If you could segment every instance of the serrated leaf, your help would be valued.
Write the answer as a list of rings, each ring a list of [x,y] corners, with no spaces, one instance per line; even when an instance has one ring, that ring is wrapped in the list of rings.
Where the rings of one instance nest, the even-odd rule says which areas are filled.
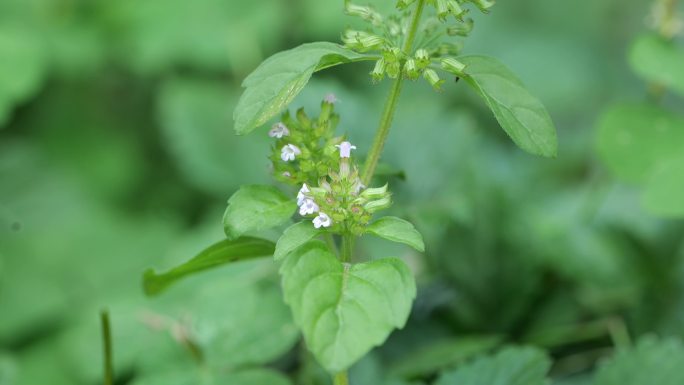
[[[629,61],[634,71],[648,81],[654,82],[662,85],[684,95],[684,49],[673,42],[665,40],[664,38],[654,34],[640,36],[635,42],[630,51],[629,57]]]
[[[319,229],[316,229],[313,225],[311,221],[302,221],[291,226],[285,230],[283,234],[279,239],[276,244],[274,256],[274,260],[278,261],[282,259],[298,247],[306,243],[323,232]]]
[[[684,175],[684,156],[680,156],[672,158],[664,162],[653,174],[648,180],[643,193],[643,203],[646,209],[658,215],[674,217],[680,216],[684,216]],[[680,129],[684,129],[683,125]]]
[[[509,347],[492,356],[478,358],[474,361],[453,371],[443,373],[434,385],[545,385],[549,382],[546,375],[551,365],[551,361],[543,351],[529,347]]]
[[[599,120],[597,131],[597,148],[599,155],[610,170],[618,177],[630,182],[645,182],[654,170],[677,154],[681,153],[684,146],[684,119],[660,107],[644,104],[619,104],[608,109]]]
[[[259,185],[247,185],[240,188],[228,201],[228,206],[224,214],[223,221],[225,233],[229,239],[234,239],[247,232],[262,230],[280,225],[288,221],[294,213],[297,207],[294,199],[289,197],[273,186]]]
[[[321,241],[310,241],[288,256],[281,267],[285,301],[291,306],[295,321],[302,331],[309,349],[325,369],[332,373],[345,370],[374,347],[384,342],[393,329],[403,327],[408,317],[412,302],[416,294],[415,282],[407,266],[400,259],[388,258],[353,265],[340,263]]]
[[[389,216],[390,217],[383,217],[368,225],[365,231],[379,237],[387,239],[392,241],[406,244],[419,251],[424,253],[424,242],[422,236],[411,223],[403,219]]]
[[[466,56],[458,58],[466,65],[466,74],[464,78],[470,86],[474,88],[485,101],[503,129],[520,148],[533,154],[548,157],[555,157],[557,153],[557,136],[555,127],[546,109],[538,99],[529,93],[520,80],[504,65],[493,58],[482,56]]]
[[[158,274],[151,269],[147,270],[144,274],[143,284],[146,295],[155,295],[160,293],[178,280],[190,275],[220,266],[229,263],[271,256],[276,248],[272,241],[250,237],[242,237],[234,240],[223,240],[209,247],[187,262],[172,269],[164,273]]]
[[[233,115],[236,133],[240,135],[248,133],[260,126],[279,113],[291,102],[307,83],[314,72],[323,69],[345,63],[363,60],[372,60],[373,56],[360,54],[333,43],[325,42],[317,42],[302,45],[292,49],[275,54],[266,60],[253,72],[246,78],[242,84],[245,90],[238,103]]]
[[[653,338],[646,338],[639,341],[637,347],[627,350],[619,351],[613,359],[603,364],[598,370],[593,385],[640,385],[647,384],[670,385],[680,385],[684,383],[684,347],[680,340],[670,339],[659,341]]]

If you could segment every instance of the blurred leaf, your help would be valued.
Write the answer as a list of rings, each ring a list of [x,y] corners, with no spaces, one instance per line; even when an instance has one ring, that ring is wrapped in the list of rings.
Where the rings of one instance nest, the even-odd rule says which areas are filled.
[[[151,269],[147,270],[144,275],[143,283],[146,295],[156,295],[160,293],[171,285],[176,281],[190,275],[230,263],[258,258],[267,257],[273,255],[275,246],[272,242],[262,239],[250,237],[242,237],[232,240],[223,240],[209,247],[187,262],[166,272],[158,274]]]
[[[278,261],[286,257],[287,255],[298,247],[306,243],[318,235],[322,233],[322,231],[315,228],[311,222],[307,220],[295,224],[289,227],[284,231],[283,235],[279,238],[275,247],[274,259]]]
[[[116,31],[113,47],[118,57],[138,72],[152,76],[177,66],[190,67],[194,69],[219,71],[232,70],[237,73],[242,73],[261,61],[263,51],[273,50],[278,40],[273,38],[286,26],[286,21],[282,16],[286,4],[276,0],[264,0],[258,3],[246,3],[229,0],[197,0],[191,4],[181,0],[148,0],[143,3],[133,0],[123,0],[114,2],[105,2],[105,13]]]
[[[679,339],[671,339],[659,340],[647,337],[639,341],[636,347],[626,350],[619,351],[613,359],[604,363],[598,370],[593,385],[640,385],[647,384],[670,385],[681,385],[684,381],[684,347]]]
[[[492,356],[482,357],[468,364],[453,371],[442,374],[435,385],[546,385],[548,381],[546,375],[551,365],[551,361],[545,353],[535,348],[527,347],[509,347]]]
[[[0,351],[0,385],[13,385],[16,383],[17,369],[15,360],[8,354],[4,353]]]
[[[368,352],[371,348],[384,342],[393,329],[403,327],[408,317],[412,302],[416,294],[416,288],[411,272],[400,259],[386,258],[353,265],[340,263],[321,241],[311,241],[288,256],[281,267],[285,300],[290,305],[296,322],[302,330],[308,347],[314,354],[319,362],[332,374],[346,369]]]
[[[228,205],[223,218],[224,230],[229,239],[234,239],[247,232],[262,230],[280,225],[288,221],[296,210],[296,203],[294,199],[289,197],[273,186],[261,185],[247,185],[240,188],[228,201]]]
[[[397,242],[406,244],[420,252],[424,252],[425,248],[422,236],[411,223],[403,219],[396,217],[386,216],[388,217],[383,217],[369,224],[366,229],[367,232],[382,238]]]
[[[281,52],[267,59],[243,81],[245,89],[234,111],[235,131],[240,135],[249,133],[283,111],[308,82],[313,72],[341,64],[363,60],[371,60],[373,57],[356,53],[339,45],[327,42],[317,42],[302,45],[287,51]]]
[[[646,209],[656,214],[666,216],[684,216],[684,181],[684,156],[680,155],[672,158],[660,166],[649,179],[645,187],[643,198],[644,205]],[[683,126],[678,127],[681,132]]]
[[[684,57],[684,49],[673,41],[667,41],[663,37],[653,34],[639,36],[631,48],[629,56],[630,63],[634,71],[648,81],[660,84],[674,91],[684,95]]]
[[[597,131],[597,149],[600,156],[610,170],[618,177],[630,182],[646,182],[652,173],[676,154],[680,154],[684,145],[684,118],[656,106],[641,104],[618,104],[607,109],[599,120]]]
[[[378,164],[375,170],[374,177],[385,178],[391,177],[395,177],[402,181],[406,181],[407,177],[405,171],[396,168],[386,163],[378,163]]]
[[[547,111],[540,101],[529,93],[519,79],[507,68],[495,59],[483,56],[465,56],[459,58],[466,66],[464,79],[480,94],[494,114],[498,122],[515,143],[524,150],[536,155],[554,158],[557,154],[557,137],[555,127]]]
[[[0,128],[8,121],[10,114],[16,104],[24,101],[33,94],[37,92],[42,82],[46,66],[42,43],[30,29],[12,27],[8,24],[0,24],[0,64]]]
[[[234,372],[226,373],[213,373],[203,372],[199,370],[192,372],[184,371],[160,373],[143,377],[134,381],[131,385],[267,385],[291,385],[289,379],[280,373],[270,369],[245,369]]]
[[[499,345],[501,341],[501,337],[497,336],[465,336],[459,338],[438,340],[416,351],[410,353],[398,361],[392,364],[389,371],[394,375],[406,378],[412,378],[420,376],[425,376],[454,366],[474,356],[485,353]]]
[[[230,112],[226,107],[233,105],[237,99],[236,93],[220,82],[210,79],[174,78],[165,82],[158,93],[157,114],[163,130],[165,142],[181,172],[193,185],[217,196],[222,196],[228,191],[233,191],[242,184],[268,183],[265,160],[269,152],[268,136],[236,137],[228,128],[233,124]],[[240,167],[236,165],[252,165],[252,167]],[[257,172],[260,168],[264,172]]]

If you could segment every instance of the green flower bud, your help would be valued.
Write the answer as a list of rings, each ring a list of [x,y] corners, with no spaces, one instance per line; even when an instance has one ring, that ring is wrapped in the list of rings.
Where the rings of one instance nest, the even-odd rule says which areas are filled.
[[[349,48],[364,52],[381,48],[386,42],[384,38],[363,31],[347,30],[342,37],[343,43]]]
[[[450,13],[455,17],[460,19],[465,14],[464,10],[456,0],[449,0],[447,5],[447,9],[448,7]]]
[[[447,34],[451,36],[458,36],[467,37],[473,29],[474,23],[472,19],[469,18],[454,26],[447,28]]]
[[[385,186],[374,188],[368,188],[362,191],[360,194],[361,197],[369,200],[382,198],[386,196],[388,191],[388,184],[383,185]]]
[[[379,82],[383,80],[385,75],[385,60],[386,59],[382,58],[377,61],[373,70],[371,73],[374,82]]]
[[[383,19],[381,15],[370,7],[357,5],[348,2],[345,6],[345,11],[348,15],[353,16],[359,17],[376,25],[382,24]]]
[[[485,13],[489,12],[490,8],[494,6],[495,5],[495,1],[487,0],[467,0],[469,1],[477,6],[480,10],[481,11]]]
[[[399,75],[401,70],[401,66],[399,62],[395,61],[388,64],[386,68],[386,72],[389,77],[393,79],[396,79]]]
[[[417,67],[416,62],[413,58],[410,58],[405,62],[404,67],[404,73],[407,78],[411,80],[415,80],[420,76],[420,72]]]
[[[454,58],[449,57],[441,59],[441,65],[444,70],[458,76],[463,76],[466,65]]]
[[[458,55],[463,47],[463,43],[453,44],[455,43],[443,43],[435,50],[435,54],[439,56],[452,55]]]
[[[444,80],[439,78],[438,74],[432,69],[427,68],[423,73],[424,78],[430,83],[435,90],[440,90],[441,86],[444,82]]]
[[[437,11],[437,15],[440,20],[444,21],[450,12],[449,9],[448,4],[448,0],[436,0],[436,2],[435,6]]]
[[[397,9],[403,10],[416,1],[417,0],[399,0],[396,5]]]
[[[427,50],[424,49],[420,49],[416,51],[415,55],[417,67],[422,70],[423,69],[427,67],[430,63],[430,56]]]
[[[363,207],[367,212],[372,213],[385,209],[391,206],[391,196],[387,195],[381,199],[370,201],[363,206]]]

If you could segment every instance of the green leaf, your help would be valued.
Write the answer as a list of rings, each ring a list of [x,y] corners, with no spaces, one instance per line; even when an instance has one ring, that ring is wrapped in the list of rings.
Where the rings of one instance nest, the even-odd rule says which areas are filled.
[[[639,341],[636,347],[628,350],[619,351],[611,361],[605,363],[598,369],[593,385],[640,385],[647,384],[670,385],[680,385],[684,383],[684,347],[680,340],[670,339],[659,341],[653,338],[646,338]]]
[[[228,201],[228,206],[223,217],[224,231],[229,239],[234,239],[247,232],[262,230],[280,225],[288,221],[296,210],[296,201],[273,186],[259,185],[247,185],[240,188]]]
[[[635,42],[631,49],[629,56],[629,61],[634,71],[639,75],[648,81],[658,83],[684,95],[684,64],[684,50],[672,41],[668,41],[658,35],[652,34],[640,36]]]
[[[646,209],[658,215],[677,217],[684,216],[684,181],[684,155],[678,157],[674,157],[666,162],[654,172],[645,187],[643,198],[643,203]]]
[[[287,228],[277,242],[275,248],[274,259],[277,261],[281,260],[298,247],[309,241],[323,232],[319,229],[316,229],[310,221],[302,221]]]
[[[405,378],[411,378],[419,376],[424,376],[455,365],[460,363],[472,357],[486,352],[496,347],[501,341],[501,337],[497,336],[466,336],[452,339],[441,339],[423,348],[411,352],[404,357],[393,364],[390,369],[391,374]]]
[[[209,247],[193,258],[189,261],[164,273],[158,274],[151,269],[147,270],[144,274],[143,284],[146,295],[154,295],[158,294],[180,279],[190,275],[229,263],[270,256],[273,254],[275,247],[271,241],[250,237],[242,237],[234,240],[223,240]]]
[[[288,256],[281,267],[285,301],[291,306],[296,324],[301,328],[308,347],[325,369],[332,373],[347,369],[371,349],[384,341],[393,329],[403,327],[408,317],[412,302],[416,294],[415,282],[407,266],[400,259],[388,258],[353,265],[340,263],[321,241],[310,241]]]
[[[660,107],[644,104],[619,104],[608,109],[599,120],[597,131],[597,148],[599,155],[606,165],[617,177],[630,182],[645,182],[656,169],[677,154],[681,153],[684,143],[684,119]]]
[[[435,385],[546,385],[548,381],[546,375],[551,365],[551,361],[543,351],[529,347],[509,347],[492,356],[482,357],[469,364],[452,371],[442,374]]]
[[[421,252],[424,252],[424,242],[422,236],[409,221],[399,218],[390,216],[381,218],[372,223],[367,227],[366,232],[370,233],[379,237],[387,239],[392,241],[406,244]]]
[[[151,374],[136,378],[132,385],[233,385],[237,384],[242,385],[291,385],[290,380],[282,374],[274,370],[262,368],[257,368],[253,369],[244,369],[233,372],[223,373],[216,371],[216,373],[201,371],[189,371],[185,370],[177,371],[170,371]]]
[[[259,67],[246,78],[242,84],[245,90],[238,103],[233,115],[236,133],[240,135],[249,133],[282,111],[291,102],[307,83],[314,72],[323,69],[345,63],[363,60],[373,60],[373,56],[358,54],[339,45],[327,42],[317,42],[302,45],[292,49],[278,53],[264,61]]]
[[[527,90],[519,79],[506,67],[495,59],[483,56],[465,56],[458,59],[467,65],[465,80],[477,91],[487,104],[504,130],[519,147],[533,154],[548,157],[555,157],[557,153],[557,138],[555,126],[543,104]]]

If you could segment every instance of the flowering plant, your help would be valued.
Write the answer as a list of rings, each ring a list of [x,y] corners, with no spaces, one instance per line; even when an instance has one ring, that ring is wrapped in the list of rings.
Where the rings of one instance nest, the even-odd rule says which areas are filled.
[[[166,274],[147,273],[145,282],[147,293],[159,292],[179,277],[224,263],[272,255],[279,262],[284,296],[303,335],[307,347],[338,384],[347,384],[347,369],[373,347],[383,343],[393,329],[404,327],[417,289],[410,268],[399,258],[366,259],[354,247],[359,236],[370,235],[405,244],[423,253],[425,247],[420,233],[406,220],[391,216],[377,217],[378,213],[392,204],[388,183],[373,185],[375,171],[391,127],[404,81],[423,78],[437,91],[446,86],[444,76],[463,80],[482,98],[511,139],[524,150],[541,156],[556,156],[556,131],[544,107],[504,65],[487,56],[460,56],[463,40],[473,28],[468,2],[481,12],[489,12],[494,4],[488,0],[398,0],[396,14],[385,16],[369,6],[360,6],[345,0],[345,12],[369,23],[367,30],[346,30],[342,36],[343,45],[326,42],[309,43],[275,55],[264,62],[242,82],[245,90],[234,112],[235,129],[238,134],[247,134],[267,123],[287,108],[315,72],[335,66],[358,61],[374,61],[371,78],[375,84],[387,77],[393,81],[375,137],[361,165],[358,155],[366,146],[334,133],[341,119],[335,112],[336,97],[331,94],[323,99],[318,117],[309,117],[302,108],[293,115],[286,111],[267,133],[273,140],[271,160],[274,179],[291,187],[288,193],[272,186],[245,185],[229,199],[223,222],[227,238],[184,265]],[[276,243],[246,235],[291,223],[293,216],[299,221],[286,228]]]

